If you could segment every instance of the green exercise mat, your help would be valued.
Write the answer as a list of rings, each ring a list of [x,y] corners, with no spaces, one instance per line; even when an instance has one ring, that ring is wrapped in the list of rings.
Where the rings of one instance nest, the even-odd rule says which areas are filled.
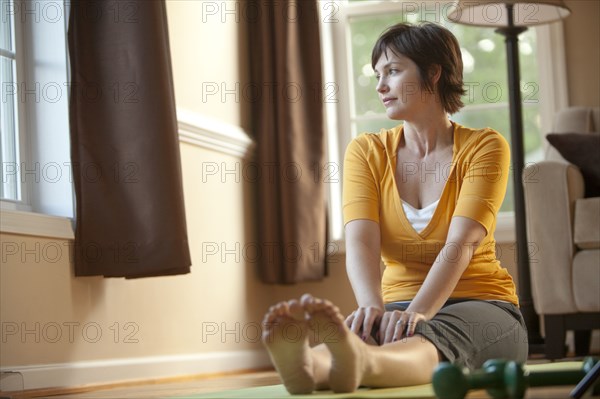
[[[364,398],[431,398],[435,397],[431,384],[397,388],[390,388],[374,389],[362,388],[352,393],[341,394],[330,391],[316,391],[311,394],[305,395],[290,395],[283,385],[275,385],[260,387],[246,388],[244,389],[189,395],[177,398],[183,398],[194,399],[198,398],[245,399],[251,398],[262,399],[273,399],[284,398],[303,399],[307,398],[314,399],[323,399]]]
[[[289,399],[304,399],[308,398],[313,399],[333,399],[356,398],[374,399],[383,398],[413,398],[411,399],[435,398],[434,392],[431,384],[396,388],[380,388],[376,389],[362,388],[352,393],[340,394],[333,393],[332,391],[316,391],[308,395],[290,395],[283,385],[275,385],[207,393],[194,395],[178,396],[177,399],[200,399],[204,398],[219,399],[278,399],[282,398]],[[526,369],[533,371],[564,370],[576,370],[582,368],[582,362],[561,362],[527,365]]]

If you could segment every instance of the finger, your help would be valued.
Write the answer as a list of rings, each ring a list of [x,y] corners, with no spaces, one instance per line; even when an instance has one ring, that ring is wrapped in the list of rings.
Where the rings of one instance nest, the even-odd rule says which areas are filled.
[[[362,327],[364,319],[364,313],[362,309],[358,309],[360,310],[355,311],[355,315],[351,325],[350,330],[354,333],[358,335]]]
[[[370,335],[376,318],[378,317],[378,310],[374,308],[367,308],[366,313],[366,315],[363,323],[362,336],[363,341],[366,341]]]
[[[384,343],[386,330],[390,320],[391,312],[385,312],[382,317],[377,334],[377,342],[381,345]]]
[[[414,330],[415,332],[416,325],[415,321],[411,319],[411,320],[408,321],[406,326],[405,335],[407,337],[412,337],[414,334]]]
[[[397,324],[401,319],[401,312],[394,312],[390,318],[387,325],[385,334],[384,343],[383,341],[384,344],[392,342],[395,332]]]
[[[387,329],[385,341],[384,342],[385,344],[394,342],[397,338],[397,330],[401,327],[402,323],[402,319],[399,319],[394,322],[389,324]]]
[[[355,312],[353,312],[345,319],[345,323],[348,328],[351,328],[352,322],[355,316]]]
[[[401,339],[404,331],[408,322],[409,316],[408,314],[404,313],[403,313],[399,321],[395,324],[395,328],[392,340],[393,342]]]
[[[414,335],[416,328],[417,324],[420,320],[421,318],[419,314],[417,313],[412,313],[410,317],[408,323],[407,322],[406,335],[407,337],[411,337]]]

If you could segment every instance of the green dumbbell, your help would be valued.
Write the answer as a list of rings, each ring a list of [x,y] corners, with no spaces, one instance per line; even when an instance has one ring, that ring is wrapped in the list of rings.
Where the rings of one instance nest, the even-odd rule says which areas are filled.
[[[483,365],[482,369],[469,372],[468,369],[457,366],[447,362],[440,363],[434,372],[432,379],[433,388],[437,397],[441,399],[463,399],[470,389],[486,389],[489,395],[493,398],[498,399],[507,397],[504,383],[505,379],[505,370],[507,362],[503,360],[488,360]]]
[[[508,362],[505,367],[505,388],[509,397],[514,399],[523,398],[528,387],[552,386],[573,385],[577,385],[586,374],[593,368],[597,361],[590,357],[584,359],[581,369],[575,370],[567,370],[529,371],[525,370],[522,364],[514,362]]]
[[[437,397],[441,399],[463,399],[470,389],[486,389],[488,394],[495,399],[505,398],[516,399],[523,398],[528,387],[547,386],[576,385],[594,366],[597,361],[592,358],[585,358],[582,367],[578,370],[527,371],[522,364],[513,361],[495,360],[489,360],[483,364],[482,369],[470,372],[466,369],[446,362],[440,363],[434,372],[432,380],[434,391]]]

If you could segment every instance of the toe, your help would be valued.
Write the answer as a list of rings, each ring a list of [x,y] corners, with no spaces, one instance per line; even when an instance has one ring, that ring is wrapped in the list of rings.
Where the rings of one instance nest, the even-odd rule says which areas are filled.
[[[273,311],[266,314],[263,320],[263,324],[266,325],[271,325],[276,322],[276,320],[280,317],[277,311]]]
[[[300,300],[301,305],[304,306],[308,305],[308,304],[313,302],[314,298],[311,294],[305,293],[307,294],[302,295],[301,299]]]
[[[286,314],[288,310],[287,309],[287,304],[283,303],[279,303],[270,307],[265,315],[263,319],[263,324],[272,323],[278,318]]]
[[[298,301],[294,300],[289,302],[289,313],[292,318],[298,321],[304,321],[305,319],[305,313],[304,309]]]

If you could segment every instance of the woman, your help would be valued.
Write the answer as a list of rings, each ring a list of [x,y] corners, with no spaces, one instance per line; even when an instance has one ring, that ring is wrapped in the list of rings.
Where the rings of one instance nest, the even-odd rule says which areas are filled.
[[[439,361],[451,361],[473,369],[492,357],[525,361],[527,357],[526,333],[512,279],[496,258],[493,234],[499,209],[505,194],[509,168],[509,150],[505,139],[492,129],[469,129],[449,120],[448,115],[456,112],[463,106],[460,97],[464,94],[460,48],[455,37],[444,27],[427,23],[417,26],[399,24],[386,29],[373,48],[372,63],[378,81],[377,90],[389,118],[404,121],[403,125],[374,134],[359,135],[347,148],[344,167],[344,212],[347,272],[359,307],[345,321],[332,303],[308,296],[273,306],[265,316],[263,339],[289,393],[308,393],[315,389],[331,389],[337,392],[351,392],[360,386],[387,387],[428,383]],[[310,348],[309,337],[321,345]],[[387,267],[380,275],[380,259]]]

